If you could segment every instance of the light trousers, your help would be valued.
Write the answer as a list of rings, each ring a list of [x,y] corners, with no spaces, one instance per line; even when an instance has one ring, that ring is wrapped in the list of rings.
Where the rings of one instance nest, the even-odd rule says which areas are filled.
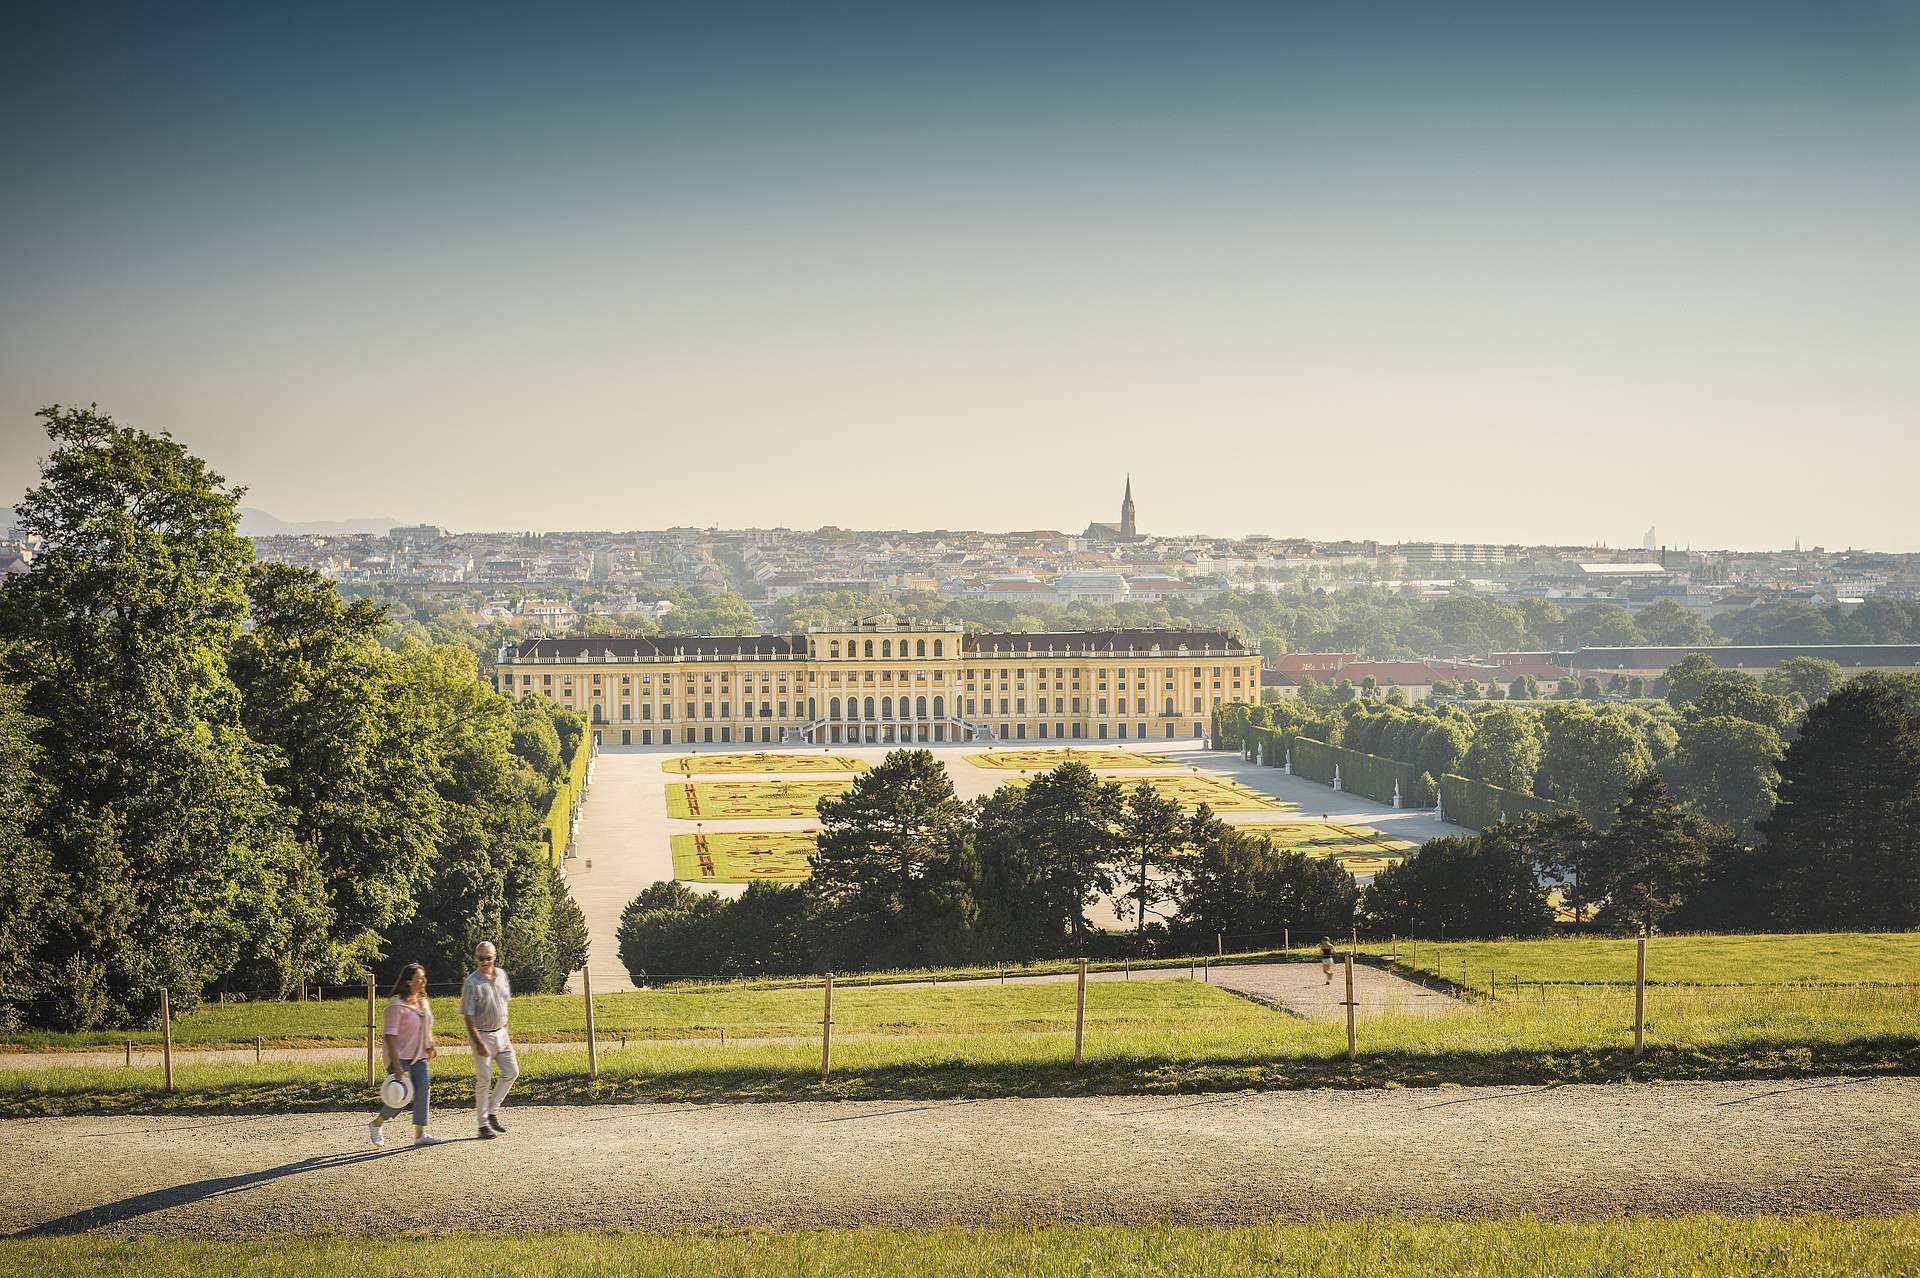
[[[477,1118],[482,1122],[503,1105],[519,1071],[513,1046],[504,1030],[479,1033],[480,1041],[487,1046],[490,1055],[483,1057],[476,1054],[474,1058],[476,1074],[475,1105]],[[498,1079],[494,1078],[494,1067],[498,1065]]]

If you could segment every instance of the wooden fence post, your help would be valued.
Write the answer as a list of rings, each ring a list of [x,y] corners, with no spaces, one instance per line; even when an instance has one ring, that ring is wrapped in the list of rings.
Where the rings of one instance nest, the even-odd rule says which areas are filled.
[[[823,1080],[829,1076],[831,1061],[831,1039],[833,1020],[832,1006],[833,976],[830,971],[825,977],[822,1034],[821,1076]]]
[[[132,1049],[132,1039],[127,1039],[125,1045],[125,1066],[131,1067]]]
[[[160,998],[160,1016],[162,1023],[163,1080],[165,1092],[170,1093],[174,1090],[171,1054],[171,1033],[169,991],[165,986],[159,990]]]
[[[1074,1061],[1075,1066],[1079,1066],[1083,1063],[1085,1018],[1085,1008],[1087,973],[1087,961],[1083,958],[1077,962],[1077,995]]]
[[[1285,952],[1290,950],[1290,929],[1287,927],[1283,927],[1283,943],[1282,950]]]
[[[366,1063],[367,1083],[370,1088],[375,1084],[375,988],[373,972],[369,971],[366,978]],[[428,1045],[422,1044],[423,1053]]]
[[[590,1078],[597,1079],[597,1052],[596,1027],[591,982],[590,969],[582,967],[583,991],[586,1005],[587,1047]]]
[[[262,1060],[263,1037],[256,1036],[256,1065],[260,1064]]]
[[[1350,1062],[1357,1059],[1356,1012],[1354,993],[1353,955],[1350,951],[1345,959],[1346,1013],[1348,1048],[1348,1058]]]
[[[1636,1059],[1643,1057],[1644,1049],[1645,977],[1646,971],[1646,932],[1644,924],[1637,939],[1635,1008],[1634,1043],[1634,1055]]]

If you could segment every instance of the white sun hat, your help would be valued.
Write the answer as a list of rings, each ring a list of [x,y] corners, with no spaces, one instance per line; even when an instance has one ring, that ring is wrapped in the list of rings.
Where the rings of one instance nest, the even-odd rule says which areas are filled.
[[[397,1110],[408,1108],[414,1097],[414,1086],[409,1075],[391,1076],[381,1085],[380,1096],[383,1103],[388,1108]]]

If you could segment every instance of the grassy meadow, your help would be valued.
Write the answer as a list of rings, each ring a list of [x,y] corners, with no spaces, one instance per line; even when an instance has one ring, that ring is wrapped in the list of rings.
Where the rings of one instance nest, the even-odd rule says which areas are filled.
[[[590,1077],[583,1049],[525,1051],[517,1103],[635,1100],[878,1099],[1220,1092],[1247,1089],[1573,1083],[1920,1072],[1920,1025],[1912,990],[1903,987],[1676,989],[1650,993],[1645,1058],[1632,1057],[1632,990],[1615,987],[1545,986],[1520,998],[1470,1002],[1438,1017],[1372,1007],[1360,1024],[1358,1060],[1348,1062],[1343,1020],[1283,1015],[1201,983],[1161,980],[1089,984],[1085,1063],[1072,1061],[1072,985],[836,990],[833,1073],[819,1078],[818,992],[729,990],[687,997],[668,1037],[633,1033],[659,1024],[660,1003],[640,999],[627,1018],[600,1022],[599,1077]],[[0,1070],[0,1117],[115,1112],[272,1111],[356,1108],[370,1104],[361,1061],[347,1059],[177,1064],[175,1093],[160,1091],[160,1071],[150,1052],[135,1065]],[[465,1104],[472,1083],[463,1058],[448,1058],[437,1065],[436,1105]],[[686,1041],[699,1024],[728,1021],[786,1041],[741,1036]]]
[[[1684,935],[1652,937],[1648,943],[1648,983],[1728,986],[1814,984],[1920,984],[1920,933],[1813,933],[1784,935]],[[1403,938],[1395,944],[1362,943],[1361,952],[1380,957],[1395,951],[1399,968],[1459,983],[1464,962],[1469,989],[1486,989],[1489,973],[1505,984],[1510,980],[1580,984],[1632,984],[1635,978],[1636,941],[1628,937],[1571,937],[1528,941],[1411,942]]]
[[[1698,1215],[1667,1219],[1628,1217],[1576,1223],[1523,1218],[1482,1221],[1389,1219],[1208,1229],[1155,1226],[1065,1226],[1019,1229],[855,1230],[464,1235],[430,1238],[290,1237],[256,1241],[78,1238],[0,1240],[0,1272],[37,1274],[49,1278],[193,1278],[206,1273],[245,1273],[255,1278],[304,1278],[313,1272],[348,1272],[375,1278],[512,1273],[527,1278],[565,1278],[593,1274],[673,1274],[685,1278],[794,1278],[832,1274],[844,1278],[938,1275],[944,1278],[1079,1278],[1132,1272],[1170,1278],[1249,1278],[1308,1272],[1328,1278],[1423,1278],[1468,1273],[1490,1278],[1552,1278],[1571,1273],[1659,1278],[1668,1275],[1791,1275],[1806,1278],[1920,1273],[1920,1215],[1860,1218]]]

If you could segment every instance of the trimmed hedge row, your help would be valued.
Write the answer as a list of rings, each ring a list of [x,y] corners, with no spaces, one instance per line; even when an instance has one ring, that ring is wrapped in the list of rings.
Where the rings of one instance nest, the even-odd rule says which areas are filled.
[[[1419,806],[1425,797],[1420,771],[1417,766],[1386,757],[1332,745],[1305,737],[1296,737],[1291,743],[1294,772],[1331,786],[1337,769],[1342,788],[1383,803],[1392,803],[1397,787],[1401,802],[1407,806]]]
[[[1290,755],[1294,774],[1331,786],[1337,769],[1343,788],[1387,804],[1393,802],[1396,786],[1403,806],[1424,806],[1432,800],[1418,767],[1395,759],[1331,745],[1305,735],[1283,733],[1275,729],[1254,729],[1249,736],[1264,749],[1266,764],[1280,768]]]
[[[542,836],[547,844],[554,862],[557,866],[571,849],[573,820],[579,804],[585,793],[587,768],[591,751],[591,734],[582,732],[565,775],[557,788],[543,822]]]
[[[1556,802],[1499,787],[1475,778],[1446,773],[1439,779],[1440,795],[1445,819],[1450,823],[1482,831],[1503,819],[1509,819],[1525,813],[1536,813],[1546,816],[1558,815],[1570,810]]]

